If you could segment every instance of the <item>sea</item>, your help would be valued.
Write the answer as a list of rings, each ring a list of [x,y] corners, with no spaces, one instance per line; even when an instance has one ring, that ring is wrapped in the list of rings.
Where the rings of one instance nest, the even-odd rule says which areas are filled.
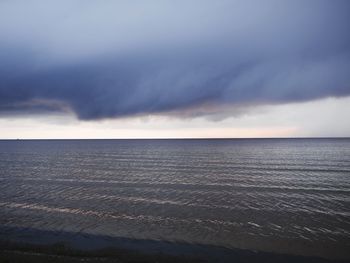
[[[97,237],[164,242],[168,244],[186,244],[286,254],[350,260],[350,138],[303,138],[299,139],[178,139],[148,140],[0,140],[0,240],[46,242],[45,234],[58,238],[79,236],[84,237],[84,244]]]

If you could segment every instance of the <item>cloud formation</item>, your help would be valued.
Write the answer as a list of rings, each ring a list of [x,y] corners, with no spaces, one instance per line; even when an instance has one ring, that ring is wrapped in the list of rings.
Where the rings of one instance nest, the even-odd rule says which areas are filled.
[[[341,97],[350,95],[350,36],[348,28],[350,24],[350,3],[346,0],[281,0],[256,1],[252,0],[224,0],[218,1],[200,0],[95,1],[75,0],[54,2],[46,1],[0,1],[0,115],[41,113],[46,114],[51,111],[71,111],[83,120],[121,117],[148,114],[165,114],[184,111],[205,115],[207,110],[227,106],[241,108],[264,104],[277,104],[313,100],[326,97]]]

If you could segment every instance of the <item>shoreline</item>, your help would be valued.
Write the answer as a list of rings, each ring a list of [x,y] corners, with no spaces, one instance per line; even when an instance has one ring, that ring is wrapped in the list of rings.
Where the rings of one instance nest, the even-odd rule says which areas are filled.
[[[175,262],[220,262],[224,263],[233,262],[263,262],[280,263],[284,262],[288,263],[305,262],[336,263],[347,262],[347,260],[326,259],[326,258],[307,256],[275,253],[242,249],[233,249],[212,245],[173,242],[156,240],[148,240],[119,237],[102,236],[90,234],[67,232],[61,232],[32,229],[30,228],[0,227],[0,262],[62,262],[66,263],[75,262],[118,262],[122,263],[141,262]]]

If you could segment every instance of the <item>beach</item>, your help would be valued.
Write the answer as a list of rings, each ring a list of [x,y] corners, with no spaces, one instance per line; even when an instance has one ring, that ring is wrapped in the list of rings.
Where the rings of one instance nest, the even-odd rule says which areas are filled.
[[[74,233],[58,233],[28,229],[6,229],[12,233],[21,232],[17,238],[12,240],[1,238],[0,243],[1,248],[0,253],[0,262],[63,262],[67,263],[82,262],[115,262],[119,263],[146,262],[168,262],[172,263],[183,262],[195,263],[198,262],[219,262],[223,263],[236,262],[252,262],[291,263],[298,262],[337,263],[348,262],[344,260],[334,260],[317,257],[311,257],[256,251],[237,249],[229,249],[222,247],[206,245],[170,242],[150,240],[140,240],[121,238],[115,238],[103,236],[81,235]]]

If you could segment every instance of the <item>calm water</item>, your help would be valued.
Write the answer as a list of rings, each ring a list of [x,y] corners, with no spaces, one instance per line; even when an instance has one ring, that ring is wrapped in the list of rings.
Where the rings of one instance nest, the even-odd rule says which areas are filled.
[[[241,140],[121,140],[25,141],[0,141],[0,223],[2,227],[27,227],[45,230],[65,231],[142,239],[152,239],[216,245],[286,253],[323,256],[333,258],[350,258],[350,139],[245,139]]]

